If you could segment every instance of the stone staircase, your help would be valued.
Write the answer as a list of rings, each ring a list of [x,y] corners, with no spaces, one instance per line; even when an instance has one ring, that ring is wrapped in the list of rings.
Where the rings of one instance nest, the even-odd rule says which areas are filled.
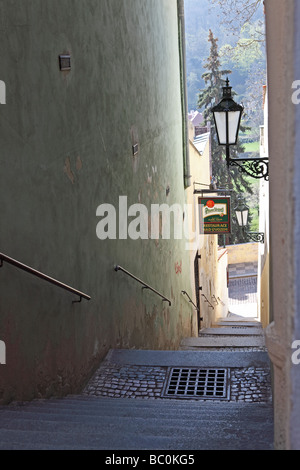
[[[262,404],[254,406],[250,404],[230,403],[197,402],[174,400],[141,400],[98,398],[75,396],[59,400],[35,401],[22,406],[16,405],[0,409],[0,450],[7,450],[102,450],[208,450],[272,449],[272,415],[270,405]]]
[[[213,323],[211,328],[205,328],[199,331],[199,337],[186,338],[181,341],[180,349],[193,350],[218,349],[233,350],[237,351],[238,349],[259,350],[266,351],[265,346],[265,341],[263,329],[261,323],[255,318],[250,318],[236,315],[232,315],[214,323]]]
[[[135,451],[152,450],[165,451],[230,450],[264,450],[273,449],[273,413],[270,370],[270,364],[264,341],[262,326],[256,319],[249,316],[248,310],[237,305],[237,312],[246,311],[247,317],[232,314],[208,328],[201,330],[198,338],[185,338],[177,351],[111,350],[81,394],[60,399],[36,400],[29,402],[0,406],[0,450],[114,450]],[[207,385],[207,395],[203,397],[188,394],[196,393],[195,378],[214,376],[217,370],[226,375],[226,393],[223,397],[209,395],[211,386]],[[173,374],[183,380],[184,387],[178,379],[177,395],[171,397]],[[220,386],[216,378],[215,391]],[[201,388],[197,381],[197,394]]]
[[[27,403],[17,403],[0,407],[0,450],[79,450],[83,449],[114,450],[174,450],[179,451],[194,450],[256,450],[273,448],[273,415],[269,379],[261,374],[268,368],[268,359],[263,351],[229,351],[207,350],[199,351],[189,350],[169,351],[111,350],[81,395],[71,396],[61,399],[37,400]],[[185,396],[181,398],[166,398],[163,393],[170,369],[178,368],[186,374],[186,369],[215,368],[225,368],[228,372],[230,395],[222,399],[201,399]],[[257,393],[248,398],[242,388],[249,387],[249,393],[255,382]],[[258,388],[265,388],[265,392],[259,396]]]

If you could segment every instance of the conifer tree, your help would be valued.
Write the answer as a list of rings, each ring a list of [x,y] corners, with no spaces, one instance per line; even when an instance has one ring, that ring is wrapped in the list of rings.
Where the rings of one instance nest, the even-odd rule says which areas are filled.
[[[239,196],[242,194],[247,195],[252,194],[251,184],[239,170],[237,167],[227,167],[225,156],[225,147],[218,144],[216,132],[211,111],[211,108],[221,100],[222,96],[222,88],[225,84],[226,79],[221,77],[227,76],[232,72],[229,70],[221,70],[221,64],[218,51],[218,38],[214,37],[213,33],[210,29],[208,40],[211,43],[210,54],[204,66],[207,71],[202,75],[206,88],[200,91],[198,99],[198,107],[203,113],[204,121],[206,125],[209,120],[211,124],[211,144],[212,166],[212,176],[216,178],[218,188],[232,189],[231,193],[231,203],[232,211],[237,204]],[[241,235],[239,228],[234,221],[233,213],[232,234],[226,237],[226,244],[242,243],[246,241],[244,235]],[[240,143],[235,146],[230,146],[231,158],[237,158],[244,150]],[[219,236],[219,245],[224,243],[223,237]],[[240,130],[245,132],[246,128],[241,125]],[[249,213],[249,222],[251,222],[251,216]],[[236,94],[232,91],[232,95]]]
[[[204,80],[206,87],[204,90],[201,90],[198,99],[198,108],[204,108],[203,116],[206,122],[210,117],[210,109],[213,102],[217,103],[221,100],[222,96],[222,88],[224,85],[224,79],[221,78],[225,75],[226,76],[232,72],[229,70],[220,70],[221,65],[219,56],[218,51],[218,38],[214,38],[213,33],[210,28],[209,33],[208,40],[211,44],[210,55],[203,67],[209,71],[202,74],[202,79]]]

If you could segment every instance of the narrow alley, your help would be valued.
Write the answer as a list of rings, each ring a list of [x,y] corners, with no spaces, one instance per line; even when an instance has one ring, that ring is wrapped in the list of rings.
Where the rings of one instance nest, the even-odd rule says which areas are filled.
[[[104,455],[151,451],[200,455],[197,464],[203,465],[202,450],[300,450],[300,197],[298,189],[300,178],[300,0],[0,0],[0,115],[1,219],[0,242],[0,450],[102,450]]]

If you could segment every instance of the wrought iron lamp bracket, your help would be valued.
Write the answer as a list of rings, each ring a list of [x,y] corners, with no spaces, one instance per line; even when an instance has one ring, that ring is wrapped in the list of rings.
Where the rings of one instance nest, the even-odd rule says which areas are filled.
[[[257,242],[264,243],[264,233],[262,232],[247,232],[247,233],[249,237],[252,241]]]
[[[244,236],[248,236],[252,241],[257,242],[264,243],[265,239],[265,235],[264,232],[248,232],[243,226],[242,231],[244,235]]]
[[[250,158],[242,159],[228,159],[229,166],[234,166],[238,167],[239,172],[244,173],[254,178],[259,179],[264,178],[267,182],[269,179],[269,158]]]

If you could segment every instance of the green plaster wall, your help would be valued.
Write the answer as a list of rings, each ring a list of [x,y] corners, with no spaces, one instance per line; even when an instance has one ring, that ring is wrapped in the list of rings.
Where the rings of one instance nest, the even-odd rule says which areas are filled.
[[[0,106],[0,198],[1,202],[0,251],[90,295],[92,300],[71,304],[78,299],[71,294],[6,264],[0,270],[0,339],[6,343],[6,365],[0,365],[0,401],[5,401],[78,392],[109,349],[117,347],[176,349],[182,336],[190,336],[193,311],[180,293],[182,289],[190,291],[189,262],[184,240],[100,240],[96,235],[97,207],[107,202],[118,208],[119,196],[128,196],[128,204],[143,203],[150,209],[152,203],[184,204],[182,121],[179,60],[177,0],[0,0],[0,79],[6,83],[6,104]],[[122,273],[113,271],[118,263],[160,291],[172,301],[172,307]],[[71,53],[71,72],[60,72],[58,65],[58,54]],[[139,153],[133,158],[131,145],[139,143]]]

